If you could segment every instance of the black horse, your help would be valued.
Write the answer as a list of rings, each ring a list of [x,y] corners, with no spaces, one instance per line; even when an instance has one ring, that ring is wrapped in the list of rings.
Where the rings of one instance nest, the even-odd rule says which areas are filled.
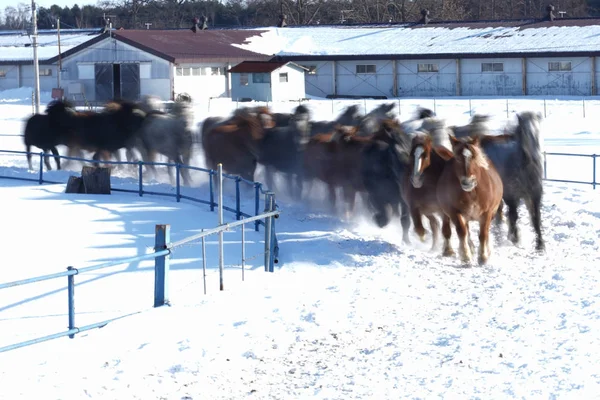
[[[378,227],[385,227],[390,221],[391,215],[400,216],[403,233],[403,241],[409,243],[410,216],[408,207],[401,195],[401,181],[408,170],[408,166],[411,143],[410,137],[403,132],[399,123],[394,120],[385,120],[368,145],[362,152],[362,168],[361,173],[368,200],[369,205],[374,214],[373,218]]]
[[[61,169],[59,153],[56,147],[61,144],[66,144],[68,128],[69,114],[72,113],[72,107],[70,103],[61,101],[54,101],[48,104],[44,114],[36,114],[32,116],[27,120],[24,132],[24,143],[26,147],[28,164],[30,171],[32,168],[31,145],[41,149],[46,153],[52,152],[58,169]],[[44,162],[48,170],[52,169],[48,156],[45,156]]]
[[[536,234],[536,250],[540,251],[544,250],[545,246],[541,230],[541,205],[543,193],[543,157],[541,148],[540,127],[542,117],[541,113],[523,112],[517,115],[518,124],[510,134],[495,136],[484,136],[481,141],[483,149],[493,163],[501,177],[504,186],[503,199],[508,208],[509,238],[515,244],[519,242],[519,232],[517,224],[519,203],[524,200],[529,212],[532,224]]]

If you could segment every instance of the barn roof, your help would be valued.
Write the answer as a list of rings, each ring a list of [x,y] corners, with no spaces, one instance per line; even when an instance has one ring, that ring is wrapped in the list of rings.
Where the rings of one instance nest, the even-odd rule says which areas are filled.
[[[238,62],[248,60],[268,60],[269,56],[239,47],[245,43],[248,37],[257,36],[266,31],[263,30],[227,30],[229,29],[199,31],[195,33],[188,29],[180,30],[120,30],[112,33],[116,39],[174,63],[217,62]]]
[[[580,19],[530,20],[506,21],[450,22],[431,22],[427,25],[414,23],[402,24],[347,26],[311,26],[278,28],[270,27],[264,28],[261,33],[249,38],[246,44],[235,44],[239,48],[265,54],[274,54],[281,60],[347,59],[456,58],[523,56],[555,56],[567,53],[571,55],[600,55],[600,19],[596,18]]]
[[[31,63],[33,59],[33,50],[31,38],[27,31],[0,31],[0,64],[20,64]],[[71,50],[94,40],[101,36],[100,29],[69,29],[61,30],[60,41],[61,54],[63,55]],[[53,59],[58,59],[58,38],[56,30],[40,30],[38,33],[38,57],[41,63],[49,63]]]
[[[292,62],[279,62],[273,61],[269,62],[255,61],[245,61],[238,64],[231,68],[228,72],[235,73],[270,73],[288,64],[290,64],[300,69],[304,70],[308,70],[307,68],[299,65]]]

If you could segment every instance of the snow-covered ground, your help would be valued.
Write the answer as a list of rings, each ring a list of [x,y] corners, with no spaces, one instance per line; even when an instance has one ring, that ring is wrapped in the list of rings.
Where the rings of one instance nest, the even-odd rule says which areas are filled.
[[[542,214],[547,253],[533,254],[533,236],[525,209],[521,209],[522,244],[516,247],[506,241],[506,226],[497,235],[489,265],[466,268],[456,259],[443,258],[413,236],[413,246],[401,244],[399,223],[380,230],[359,213],[347,222],[326,213],[317,200],[301,205],[279,194],[282,215],[277,222],[281,261],[274,274],[264,272],[261,257],[263,233],[246,228],[248,266],[243,280],[240,265],[240,230],[225,233],[225,291],[218,290],[216,237],[208,239],[207,295],[203,294],[201,248],[196,244],[177,249],[173,255],[170,287],[172,306],[152,310],[153,270],[151,261],[127,264],[76,276],[76,322],[79,326],[133,313],[100,329],[0,354],[0,399],[287,399],[459,399],[600,399],[600,283],[599,258],[600,193],[585,185],[546,183]],[[173,242],[217,224],[217,215],[204,206],[162,197],[114,193],[110,196],[65,195],[63,185],[37,185],[28,182],[0,179],[4,226],[0,233],[3,255],[1,283],[63,270],[68,266],[82,267],[117,258],[145,254],[154,244],[154,224],[170,223]],[[67,329],[66,277],[54,281],[0,290],[0,346]],[[580,99],[548,100],[544,128],[547,152],[600,153],[599,100],[588,100],[585,119]],[[0,94],[0,149],[22,150],[22,121],[32,110],[26,91]],[[549,178],[561,173],[568,179],[591,180],[591,159],[547,157]],[[435,103],[438,113],[453,123],[466,123],[470,115],[467,99],[441,99]],[[507,121],[504,99],[472,100],[473,111],[493,113],[495,129],[502,130]],[[0,176],[37,176],[27,170],[24,156],[1,154]],[[308,103],[317,119],[329,119],[339,103],[313,99]],[[532,109],[543,111],[542,99],[510,100],[509,120],[513,110]],[[431,100],[401,100],[401,119],[407,119],[416,104],[432,107]],[[113,173],[113,185],[136,188],[127,171]],[[235,103],[211,103],[211,114],[227,114]],[[73,171],[54,171],[50,176],[64,182]],[[207,116],[208,104],[197,105],[197,121]],[[206,189],[198,175],[195,191]],[[203,166],[201,153],[194,162]],[[253,209],[250,198],[242,204]]]

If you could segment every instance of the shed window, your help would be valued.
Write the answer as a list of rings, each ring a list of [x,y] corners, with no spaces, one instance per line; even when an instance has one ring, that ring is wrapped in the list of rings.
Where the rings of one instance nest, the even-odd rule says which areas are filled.
[[[549,62],[548,65],[548,70],[552,72],[561,71],[571,71],[571,62]]]
[[[317,73],[317,67],[315,66],[307,66],[308,70],[307,73],[310,75],[316,75]]]
[[[52,76],[52,69],[46,68],[42,69],[39,69],[39,76]]]
[[[482,63],[481,66],[481,72],[503,72],[503,63]]]
[[[211,75],[215,76],[220,75],[225,75],[223,67],[211,67]]]
[[[428,63],[424,64],[418,64],[418,65],[417,69],[419,73],[436,72],[440,71],[439,70],[439,64],[435,64]]]
[[[271,78],[269,73],[253,73],[253,83],[270,83],[271,81],[270,77]]]
[[[376,73],[376,65],[356,65],[356,73],[359,74],[372,74]]]
[[[280,73],[279,76],[279,82],[285,83],[288,82],[288,73]]]
[[[248,73],[240,73],[240,85],[243,86],[247,86],[249,82],[249,78]]]
[[[0,70],[0,78],[5,78],[7,74],[7,71],[5,70]]]
[[[201,76],[203,71],[203,68],[201,67],[192,67],[192,75],[195,76]]]

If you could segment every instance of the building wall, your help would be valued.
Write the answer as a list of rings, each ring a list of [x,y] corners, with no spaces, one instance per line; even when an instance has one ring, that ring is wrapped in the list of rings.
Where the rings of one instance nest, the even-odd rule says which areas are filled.
[[[5,72],[5,77],[0,77],[0,90],[4,90],[13,89],[21,87],[20,82],[19,75],[20,77],[19,65],[0,65],[0,70]],[[31,81],[31,85],[26,85],[32,87],[35,85]]]
[[[61,81],[67,98],[74,98],[72,93],[68,91],[69,83],[79,82],[83,84],[85,97],[89,101],[95,101],[95,87],[94,64],[99,63],[140,63],[140,95],[151,94],[159,97],[163,100],[170,100],[172,95],[170,80],[171,69],[170,62],[140,50],[111,38],[107,38],[63,60],[62,65]]]
[[[334,61],[316,61],[312,62],[311,61],[298,63],[310,69],[305,74],[305,90],[307,94],[317,97],[326,97],[326,96],[334,93],[334,78],[333,74],[334,68]]]
[[[231,97],[234,102],[245,98],[257,101],[272,101],[271,94],[271,83],[257,83],[253,81],[253,74],[249,73],[247,76],[247,84],[242,84],[241,79],[242,73],[231,73]]]
[[[403,97],[456,96],[456,60],[452,59],[439,59],[437,60],[402,60],[397,62],[396,68],[397,72],[398,96]],[[429,72],[419,71],[419,65],[432,65],[437,67],[438,72]]]
[[[551,58],[527,58],[527,93],[530,95],[565,95],[584,96],[591,95],[592,78],[591,65],[591,59],[587,57],[555,57]],[[549,63],[554,63],[557,62],[570,62],[571,67],[571,71],[549,71]]]
[[[393,83],[394,77],[393,64],[391,60],[375,61],[363,60],[365,61],[336,61],[337,83],[337,95],[344,95],[380,96],[393,97]],[[357,73],[357,65],[375,65],[375,73]]]
[[[305,88],[304,70],[294,66],[286,65],[272,72],[271,77],[271,85],[272,101],[280,101],[299,100],[306,97]],[[287,72],[288,82],[280,82],[280,74],[282,74]]]
[[[173,66],[174,86],[174,94],[187,93],[195,100],[206,99],[213,97],[229,97],[227,71],[231,66],[227,64],[209,63],[200,63],[196,64],[181,64]],[[183,69],[190,75],[181,75],[177,72]],[[213,71],[218,74],[213,76]],[[192,75],[196,73],[201,75]]]
[[[465,59],[461,60],[461,92],[463,96],[518,96],[523,94],[522,73],[522,63],[521,58],[507,59]],[[496,63],[503,65],[503,71],[498,71],[482,72],[482,64]]]

